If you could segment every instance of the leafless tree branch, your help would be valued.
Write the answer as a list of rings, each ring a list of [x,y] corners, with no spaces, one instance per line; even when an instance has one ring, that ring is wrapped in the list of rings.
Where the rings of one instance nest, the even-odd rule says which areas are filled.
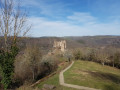
[[[6,51],[7,51],[9,47],[8,42],[8,37],[9,37],[13,38],[10,40],[12,40],[11,42],[17,41],[16,40],[19,35],[20,36],[25,36],[27,34],[31,27],[31,24],[30,26],[26,26],[27,21],[27,17],[26,13],[22,13],[20,7],[20,3],[18,3],[17,8],[13,0],[0,0],[0,7],[1,5],[0,10],[0,33],[3,37],[4,36],[5,47]]]

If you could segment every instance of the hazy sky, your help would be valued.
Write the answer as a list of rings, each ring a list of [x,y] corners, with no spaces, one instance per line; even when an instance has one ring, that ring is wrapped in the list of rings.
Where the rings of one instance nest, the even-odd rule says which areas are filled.
[[[48,36],[76,36],[95,35],[120,35],[120,0],[21,0],[22,6],[24,8],[29,11],[29,19],[33,26],[30,32],[30,35],[35,37]]]

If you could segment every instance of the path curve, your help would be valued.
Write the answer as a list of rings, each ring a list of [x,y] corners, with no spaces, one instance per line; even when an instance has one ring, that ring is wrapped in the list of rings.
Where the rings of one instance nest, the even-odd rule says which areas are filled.
[[[65,83],[64,81],[64,77],[63,73],[69,69],[74,63],[74,61],[72,61],[72,62],[67,68],[60,72],[59,77],[59,81],[60,85],[73,88],[85,90],[102,90],[100,89],[96,89],[82,86],[70,84]]]

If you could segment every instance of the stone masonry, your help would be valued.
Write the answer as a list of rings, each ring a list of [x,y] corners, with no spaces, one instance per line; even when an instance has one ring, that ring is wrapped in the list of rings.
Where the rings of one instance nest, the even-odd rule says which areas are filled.
[[[63,52],[65,51],[66,47],[66,41],[64,40],[60,40],[62,41],[54,41],[53,47],[55,50],[59,50]]]

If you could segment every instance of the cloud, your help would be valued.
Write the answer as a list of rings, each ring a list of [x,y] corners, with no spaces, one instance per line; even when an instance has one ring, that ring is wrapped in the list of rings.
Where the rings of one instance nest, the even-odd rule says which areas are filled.
[[[66,36],[73,35],[73,33],[76,34],[75,32],[82,32],[78,30],[83,28],[75,25],[72,25],[69,23],[61,21],[51,21],[44,19],[46,18],[42,18],[36,17],[38,18],[34,17],[32,17],[31,16],[30,21],[33,22],[33,27],[31,31],[32,33],[33,31],[33,36],[39,36],[37,37],[42,36]]]
[[[70,23],[72,22],[64,21],[55,21],[49,20],[45,18],[39,17],[33,17],[29,18],[31,23],[33,23],[33,27],[31,31],[32,35],[33,36],[37,37],[44,36],[77,36],[92,35],[118,35],[118,33],[120,33],[119,29],[120,27],[120,23],[110,22],[112,23],[97,23],[91,24],[77,25]],[[87,22],[86,20],[85,22]]]
[[[70,20],[76,21],[82,23],[87,24],[91,24],[96,23],[97,19],[97,18],[92,16],[91,14],[90,16],[90,13],[77,12],[73,12],[75,13],[71,16],[66,17]]]
[[[29,11],[33,13],[34,12],[37,16],[39,14],[47,16],[54,17],[54,18],[62,15],[66,12],[65,7],[66,7],[66,3],[65,5],[64,3],[57,0],[51,0],[53,1],[49,0],[21,0],[23,6],[29,8],[30,8],[31,11]]]
[[[94,2],[89,2],[91,0],[88,0],[89,7],[89,10],[92,12],[81,12],[79,8],[74,6],[76,5],[80,3],[76,0],[77,2],[77,4],[75,3],[67,2],[67,4],[62,0],[20,0],[23,2],[23,6],[26,7],[30,8],[31,12],[35,14],[32,15],[32,13],[30,18],[29,16],[30,21],[33,25],[33,27],[31,30],[32,36],[38,36],[36,37],[45,36],[74,36],[93,35],[116,35],[119,33],[120,33],[119,29],[120,27],[119,16],[117,17],[111,14],[112,15],[105,16],[104,13],[109,14],[109,13],[117,12],[115,9],[120,6],[116,3],[115,2],[113,6],[112,3],[112,2],[108,4],[107,5],[108,1],[101,0],[98,0]],[[68,7],[68,4],[72,4],[71,7]],[[96,15],[98,17],[93,16],[92,14]],[[74,10],[74,7],[75,7],[76,10]],[[110,0],[112,1],[114,0]],[[112,8],[111,6],[112,4]],[[57,21],[56,19],[57,17]],[[115,6],[116,5],[118,6]],[[104,8],[105,7],[107,8]],[[112,9],[112,12],[111,11]],[[94,14],[95,13],[97,14]]]
[[[32,22],[33,26],[30,33],[33,34],[31,35],[36,37],[45,36],[74,36],[93,35],[116,35],[120,33],[119,28],[120,30],[120,18],[119,14],[117,15],[111,14],[112,13],[114,12],[119,13],[119,3],[115,2],[113,6],[112,3],[108,3],[108,0],[97,0],[96,1],[94,0],[94,2],[90,0],[87,0],[88,2],[89,11],[92,11],[90,12],[88,12],[86,8],[87,7],[84,3],[87,1],[83,0],[70,0],[69,2],[64,0],[20,0],[22,5],[22,9],[27,8],[30,10],[30,17],[28,17],[29,19],[30,25]],[[110,1],[115,1],[113,0],[109,0]],[[81,10],[83,11],[85,12],[81,12]],[[18,0],[16,0],[17,3]],[[111,15],[106,15],[108,14],[109,14]],[[107,14],[105,15],[106,12]],[[95,16],[92,15],[94,14]],[[111,6],[112,4],[112,8]],[[69,5],[70,4],[72,5]]]

